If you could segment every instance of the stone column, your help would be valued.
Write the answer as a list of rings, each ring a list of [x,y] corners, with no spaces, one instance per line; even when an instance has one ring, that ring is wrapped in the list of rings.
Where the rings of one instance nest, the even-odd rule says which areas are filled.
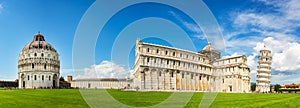
[[[190,73],[188,72],[186,72],[186,78],[185,76],[186,80],[186,90],[190,90]]]
[[[148,70],[143,72],[145,72],[145,89],[147,90],[151,89],[151,71]]]
[[[199,74],[199,82],[200,86],[199,84],[200,89],[198,90],[203,91],[204,91],[203,88],[203,75],[201,74]],[[201,75],[201,80],[200,78]]]
[[[168,70],[164,73],[166,73],[166,75],[165,79],[166,77],[165,82],[165,86],[166,84],[165,88],[166,90],[170,90],[171,86],[171,77],[170,73],[171,75],[170,70]]]
[[[198,91],[199,89],[199,74],[195,74],[195,90]]]
[[[143,70],[140,74],[142,75],[140,75],[141,79],[141,90],[144,90],[145,88],[145,72]]]
[[[158,82],[157,84],[158,80],[158,77],[157,79],[158,75],[157,69],[152,69],[151,72],[151,76],[152,88],[150,89],[157,89],[158,87]]]
[[[182,77],[181,75],[182,80],[181,78],[181,88],[182,90],[186,90],[186,72],[182,72],[183,78]]]
[[[175,83],[176,86],[176,88],[175,86],[176,90],[181,90],[181,74],[179,70],[178,70],[174,73],[176,73],[176,77],[175,81],[176,85]]]

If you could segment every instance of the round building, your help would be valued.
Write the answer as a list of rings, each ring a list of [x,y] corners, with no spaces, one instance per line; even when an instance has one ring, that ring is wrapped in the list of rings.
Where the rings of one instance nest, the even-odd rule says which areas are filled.
[[[39,33],[35,35],[32,41],[33,42],[28,43],[22,50],[19,55],[18,62],[18,70],[19,88],[55,88],[59,86],[60,67],[60,63],[59,56],[57,52],[54,47],[45,41],[44,36]]]

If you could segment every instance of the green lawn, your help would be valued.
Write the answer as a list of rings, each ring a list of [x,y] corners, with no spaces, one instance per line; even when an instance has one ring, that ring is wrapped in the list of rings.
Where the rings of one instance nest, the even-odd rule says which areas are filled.
[[[78,108],[84,108],[89,106],[84,100],[89,100],[87,101],[92,102],[88,104],[95,107],[107,107],[112,105],[108,100],[107,96],[113,96],[110,98],[113,98],[124,104],[131,106],[138,107],[145,107],[157,104],[163,101],[175,93],[169,92],[139,92],[129,91],[111,90],[107,90],[109,94],[107,95],[103,94],[106,90],[83,90],[81,91],[77,89],[64,89],[42,90],[6,90],[0,89],[0,108],[14,108],[18,107],[27,108],[43,107],[60,108],[71,108],[69,107]],[[300,107],[300,94],[250,94],[228,93],[219,93],[214,101],[210,107],[216,108],[220,107],[221,108],[227,107],[229,108],[236,107],[234,108],[247,107],[258,107],[281,108]],[[191,94],[192,98],[188,101],[185,107],[189,108],[192,107],[198,107],[204,94],[205,93],[199,92],[193,94],[184,92],[182,93],[176,93],[182,96],[187,96]],[[184,98],[179,98],[178,100],[174,101],[175,103],[183,99]],[[81,96],[80,91],[84,97],[85,95],[85,99]]]
[[[2,90],[4,89],[0,90],[0,108],[38,108],[42,107],[51,108],[63,108],[88,107],[84,100],[81,96],[79,90],[58,89],[54,90]]]

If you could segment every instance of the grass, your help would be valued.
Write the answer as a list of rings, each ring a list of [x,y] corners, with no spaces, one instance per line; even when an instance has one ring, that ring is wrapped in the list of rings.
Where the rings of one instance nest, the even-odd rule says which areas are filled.
[[[127,91],[125,92],[113,90],[107,90],[109,94],[110,94],[114,97],[113,98],[123,103],[131,106],[140,107],[145,107],[154,105],[159,103],[163,101],[169,97],[172,93],[173,92],[143,92]]]
[[[108,98],[113,98],[124,104],[131,106],[138,107],[145,107],[154,105],[159,103],[163,101],[169,97],[174,93],[170,92],[139,92],[129,91],[111,90],[107,90],[108,94],[101,95],[101,92],[106,94],[105,90],[84,90],[85,92],[81,91],[77,89],[64,89],[42,90],[6,90],[0,89],[0,107],[7,108],[16,108],[20,107],[25,108],[29,107],[32,108],[40,107],[57,108],[71,108],[69,107],[78,108],[84,108],[89,107],[88,105],[95,107],[108,107],[112,105],[108,100]],[[215,108],[222,108],[259,107],[279,108],[286,107],[300,107],[300,94],[251,94],[229,93],[218,93],[216,98],[210,107]],[[185,107],[188,108],[198,107],[204,94],[203,92],[198,92],[193,94],[191,98],[187,103]],[[93,102],[87,104],[84,100],[92,101]],[[187,95],[192,93],[187,93],[179,93],[182,95]],[[85,98],[85,99],[82,98],[80,91]],[[185,98],[181,98],[177,100],[181,100]],[[177,101],[174,101],[175,106]]]
[[[254,107],[273,108],[278,108],[278,107],[282,108],[282,107],[286,108],[287,107],[289,108],[294,107],[292,108],[300,107],[300,102],[299,104],[300,99],[300,95],[298,94],[233,94],[219,93],[218,96],[214,102],[211,107]]]
[[[52,90],[2,90],[4,89],[0,90],[0,107],[3,108],[38,108],[42,107],[49,108],[69,108],[80,107],[80,108],[84,107],[88,107],[84,100],[81,96],[79,91],[77,90],[60,89]]]

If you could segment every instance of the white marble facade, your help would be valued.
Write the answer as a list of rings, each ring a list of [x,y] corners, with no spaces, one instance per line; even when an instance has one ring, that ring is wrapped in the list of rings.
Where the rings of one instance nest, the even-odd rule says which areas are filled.
[[[75,88],[92,89],[132,89],[132,83],[133,83],[132,79],[127,79],[111,78],[93,78],[95,79],[89,78],[83,78],[81,79],[72,80],[71,83],[71,87]]]
[[[45,41],[44,36],[39,33],[35,35],[34,34],[34,39],[23,48],[19,55],[18,62],[18,70],[19,88],[46,88],[59,87],[60,65],[60,63],[59,56],[55,48]]]
[[[209,43],[202,51],[196,52],[189,51],[181,49],[147,43],[137,40],[135,52],[136,52],[134,67],[134,84],[135,88],[139,88],[141,90],[157,91],[159,90],[176,91],[174,90],[183,91],[200,91],[223,92],[250,92],[250,70],[247,65],[247,59],[245,55],[232,57],[223,59],[220,59],[220,53]]]
[[[258,67],[257,74],[256,87],[256,91],[261,93],[265,93],[270,91],[270,85],[271,69],[272,59],[271,55],[271,51],[266,49],[264,49],[260,51],[260,54],[258,60]]]

